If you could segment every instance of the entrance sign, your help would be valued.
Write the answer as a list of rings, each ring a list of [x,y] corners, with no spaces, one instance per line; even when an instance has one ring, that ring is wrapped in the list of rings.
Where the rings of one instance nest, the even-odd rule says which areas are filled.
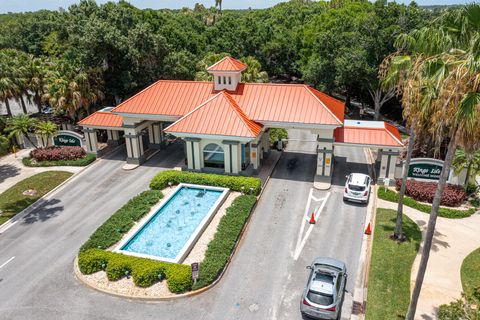
[[[63,130],[58,132],[56,136],[54,136],[53,141],[55,146],[83,146],[83,136],[75,132],[66,130]]]
[[[199,276],[199,264],[197,263],[192,263],[191,266],[192,275],[192,279],[195,283]]]
[[[429,180],[439,180],[440,176],[443,166],[443,161],[435,159],[427,158],[416,158],[412,159],[408,170],[408,178],[420,179]]]

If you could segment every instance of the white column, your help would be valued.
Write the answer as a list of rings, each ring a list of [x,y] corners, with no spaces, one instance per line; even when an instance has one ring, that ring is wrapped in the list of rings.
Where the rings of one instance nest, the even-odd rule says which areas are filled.
[[[87,152],[90,153],[96,153],[98,150],[98,146],[96,130],[95,129],[91,129],[88,128],[84,129],[84,134],[86,141]]]
[[[201,153],[200,142],[201,140],[197,138],[185,138],[185,139],[187,154],[188,169],[193,170],[201,170],[203,166],[202,164],[202,160],[203,154]]]
[[[232,173],[231,163],[230,152],[231,154],[230,148],[232,147],[230,143],[224,141],[222,147],[224,151],[224,169],[226,173]]]
[[[260,160],[259,149],[258,140],[251,143],[250,156],[251,162],[253,166],[253,167],[256,171],[259,167],[260,165]]]
[[[241,147],[240,143],[236,143],[238,144],[233,144],[230,146],[232,149],[232,162],[231,160],[232,165],[231,172],[235,174],[238,174],[241,170]]]
[[[379,155],[381,158],[379,177],[379,182],[382,183],[386,178],[390,179],[390,180],[391,185],[394,181],[395,172],[397,159],[398,159],[399,153],[398,151],[386,150],[379,150]]]

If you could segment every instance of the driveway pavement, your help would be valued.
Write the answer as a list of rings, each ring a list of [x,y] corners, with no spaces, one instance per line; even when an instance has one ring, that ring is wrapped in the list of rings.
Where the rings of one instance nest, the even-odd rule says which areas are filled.
[[[189,298],[165,302],[151,303],[121,299],[103,294],[83,286],[74,279],[72,265],[77,250],[99,224],[131,197],[146,188],[150,179],[160,169],[151,165],[163,157],[167,158],[160,167],[176,166],[178,154],[169,152],[154,156],[147,164],[129,172],[120,170],[123,163],[120,155],[110,161],[102,161],[78,176],[75,183],[69,184],[56,193],[49,205],[32,213],[32,221],[16,225],[0,236],[0,266],[12,257],[16,257],[0,269],[0,316],[7,319],[221,319],[300,319],[299,302],[307,274],[305,267],[315,256],[330,256],[345,260],[349,271],[348,294],[351,298],[356,273],[366,212],[366,206],[343,204],[341,192],[345,175],[352,170],[367,172],[366,160],[361,149],[336,148],[337,160],[332,190],[326,191],[312,191],[316,160],[314,153],[284,152],[253,214],[250,225],[228,270],[218,285],[203,294]],[[313,137],[302,131],[292,130],[290,136],[304,141],[290,141],[289,150],[308,152],[315,142],[305,142]],[[312,227],[305,222],[305,212],[316,210],[323,205],[316,224]],[[344,318],[348,318],[351,307],[346,305],[344,309]]]

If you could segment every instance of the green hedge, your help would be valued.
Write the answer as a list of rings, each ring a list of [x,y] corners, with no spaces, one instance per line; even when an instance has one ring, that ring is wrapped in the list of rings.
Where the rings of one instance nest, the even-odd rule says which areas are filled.
[[[475,213],[476,209],[471,208],[467,210],[462,210],[440,207],[438,215],[441,217],[455,219],[468,217]],[[404,200],[404,205],[411,207],[418,210],[429,214],[431,211],[431,205],[420,203],[409,197],[405,195]],[[398,203],[399,199],[399,194],[392,190],[379,187],[378,192],[378,197],[384,200]]]
[[[32,162],[32,158],[28,157],[26,157],[22,159],[22,163],[26,166],[31,167],[41,167],[64,166],[86,166],[90,164],[94,161],[96,160],[96,156],[92,154],[88,154],[84,157],[79,159],[73,160],[68,160],[48,161]]]
[[[149,287],[162,279],[166,279],[169,290],[174,293],[181,293],[190,290],[192,286],[192,277],[190,267],[186,265],[168,263],[130,256],[98,249],[90,249],[80,253],[78,259],[79,270],[84,274],[91,274],[102,270],[106,271],[107,276],[110,281],[116,281],[130,274],[136,286],[141,287]]]
[[[152,180],[150,186],[151,189],[160,190],[168,187],[168,183],[170,182],[174,185],[181,183],[189,183],[229,188],[234,191],[243,192],[250,194],[258,195],[261,188],[261,181],[257,178],[221,175],[204,173],[199,173],[184,171],[168,170],[158,173]]]
[[[199,271],[199,279],[192,289],[198,289],[206,286],[210,284],[217,278],[224,268],[243,228],[257,199],[252,195],[243,195],[236,198],[226,212],[220,221],[216,232],[213,239],[209,244],[204,259],[200,264]]]
[[[106,249],[121,240],[122,236],[132,228],[135,222],[139,220],[149,212],[153,205],[155,205],[164,195],[158,190],[148,190],[138,195],[129,201],[106,221],[92,234],[87,242],[81,247],[80,251],[83,251],[94,248],[102,249]]]

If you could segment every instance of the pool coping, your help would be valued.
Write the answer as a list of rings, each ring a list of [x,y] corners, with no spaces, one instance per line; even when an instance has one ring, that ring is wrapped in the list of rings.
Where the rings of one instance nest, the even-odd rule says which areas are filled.
[[[215,215],[228,196],[230,189],[221,187],[210,186],[184,183],[180,183],[160,202],[150,209],[149,213],[136,225],[131,229],[115,247],[112,251],[117,253],[164,262],[180,264],[184,261]],[[122,249],[125,245],[135,237],[140,230],[144,227],[154,218],[158,211],[170,201],[182,187],[189,187],[197,189],[206,189],[210,190],[221,191],[222,193],[212,206],[208,212],[186,242],[175,258],[167,258],[146,254],[128,251]]]

